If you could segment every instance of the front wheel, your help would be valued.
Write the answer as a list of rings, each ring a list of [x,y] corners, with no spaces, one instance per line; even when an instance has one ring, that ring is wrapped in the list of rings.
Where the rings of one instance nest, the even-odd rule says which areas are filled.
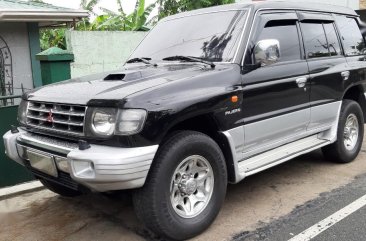
[[[183,240],[194,237],[206,229],[214,220],[218,213],[225,198],[227,182],[227,176],[225,160],[221,150],[217,144],[209,137],[199,132],[187,131],[177,133],[167,140],[160,149],[155,159],[145,184],[143,188],[136,190],[133,197],[135,210],[138,217],[147,227],[160,236],[173,240]]]
[[[327,146],[322,149],[324,155],[328,160],[340,163],[347,163],[352,161],[356,158],[360,151],[362,146],[364,131],[364,119],[362,110],[360,106],[357,102],[350,100],[343,100],[343,101],[339,118],[337,134],[337,141],[331,145]]]

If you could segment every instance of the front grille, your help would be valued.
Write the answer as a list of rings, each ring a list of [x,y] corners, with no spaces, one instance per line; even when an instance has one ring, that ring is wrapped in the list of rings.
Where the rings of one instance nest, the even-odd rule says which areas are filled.
[[[39,102],[29,102],[27,110],[27,125],[37,128],[51,131],[64,134],[82,136],[84,133],[84,123],[86,108],[85,106],[70,105],[64,104],[47,103]]]

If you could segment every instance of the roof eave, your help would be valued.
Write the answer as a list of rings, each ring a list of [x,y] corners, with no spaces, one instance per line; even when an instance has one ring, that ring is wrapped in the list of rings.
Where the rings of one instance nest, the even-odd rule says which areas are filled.
[[[88,13],[85,11],[55,11],[33,10],[28,10],[24,11],[14,10],[10,10],[6,11],[2,10],[0,12],[0,22],[51,22],[49,21],[56,22],[68,22],[73,21],[76,19],[80,19],[86,17],[88,17]]]

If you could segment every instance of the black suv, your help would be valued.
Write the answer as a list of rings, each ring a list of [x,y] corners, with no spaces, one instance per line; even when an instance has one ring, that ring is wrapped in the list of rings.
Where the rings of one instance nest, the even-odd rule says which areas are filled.
[[[4,137],[6,151],[9,157],[28,168],[48,189],[65,196],[76,196],[88,190],[102,192],[134,188],[133,199],[137,215],[148,228],[167,239],[187,239],[200,233],[213,222],[224,200],[227,183],[238,183],[246,177],[321,147],[325,157],[336,162],[347,163],[355,159],[362,146],[366,105],[365,95],[366,73],[365,44],[360,20],[353,10],[330,5],[276,2],[263,2],[255,4],[234,4],[188,12],[165,18],[142,41],[123,68],[114,72],[74,79],[36,89],[24,95],[19,108],[19,127],[11,130]]]

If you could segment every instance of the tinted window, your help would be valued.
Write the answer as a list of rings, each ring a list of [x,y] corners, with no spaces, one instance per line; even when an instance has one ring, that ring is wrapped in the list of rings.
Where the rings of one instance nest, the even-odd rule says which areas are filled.
[[[327,57],[329,56],[329,53],[328,46],[324,30],[323,25],[322,23],[302,23],[301,26],[303,33],[304,42],[305,46],[306,54],[308,58]]]
[[[197,57],[212,61],[231,61],[235,53],[240,35],[244,26],[245,16],[245,11],[227,11],[225,12],[218,12],[175,18],[173,17],[164,19],[157,24],[132,54],[131,58],[142,57],[152,58],[154,60],[160,60],[167,57],[179,55],[183,55]]]
[[[337,23],[340,33],[344,48],[346,56],[361,55],[363,50],[364,50],[365,46],[364,40],[362,36],[356,20],[352,18],[348,18],[344,16],[336,16]]]
[[[334,25],[333,23],[323,23],[324,28],[326,35],[328,43],[330,55],[333,56],[341,55],[341,51],[338,37],[337,36]]]
[[[300,47],[298,33],[296,23],[295,21],[271,21],[266,24],[259,37],[257,42],[261,40],[270,39],[277,39],[280,43],[280,54],[281,52],[280,62],[287,61],[296,60],[300,60]]]

